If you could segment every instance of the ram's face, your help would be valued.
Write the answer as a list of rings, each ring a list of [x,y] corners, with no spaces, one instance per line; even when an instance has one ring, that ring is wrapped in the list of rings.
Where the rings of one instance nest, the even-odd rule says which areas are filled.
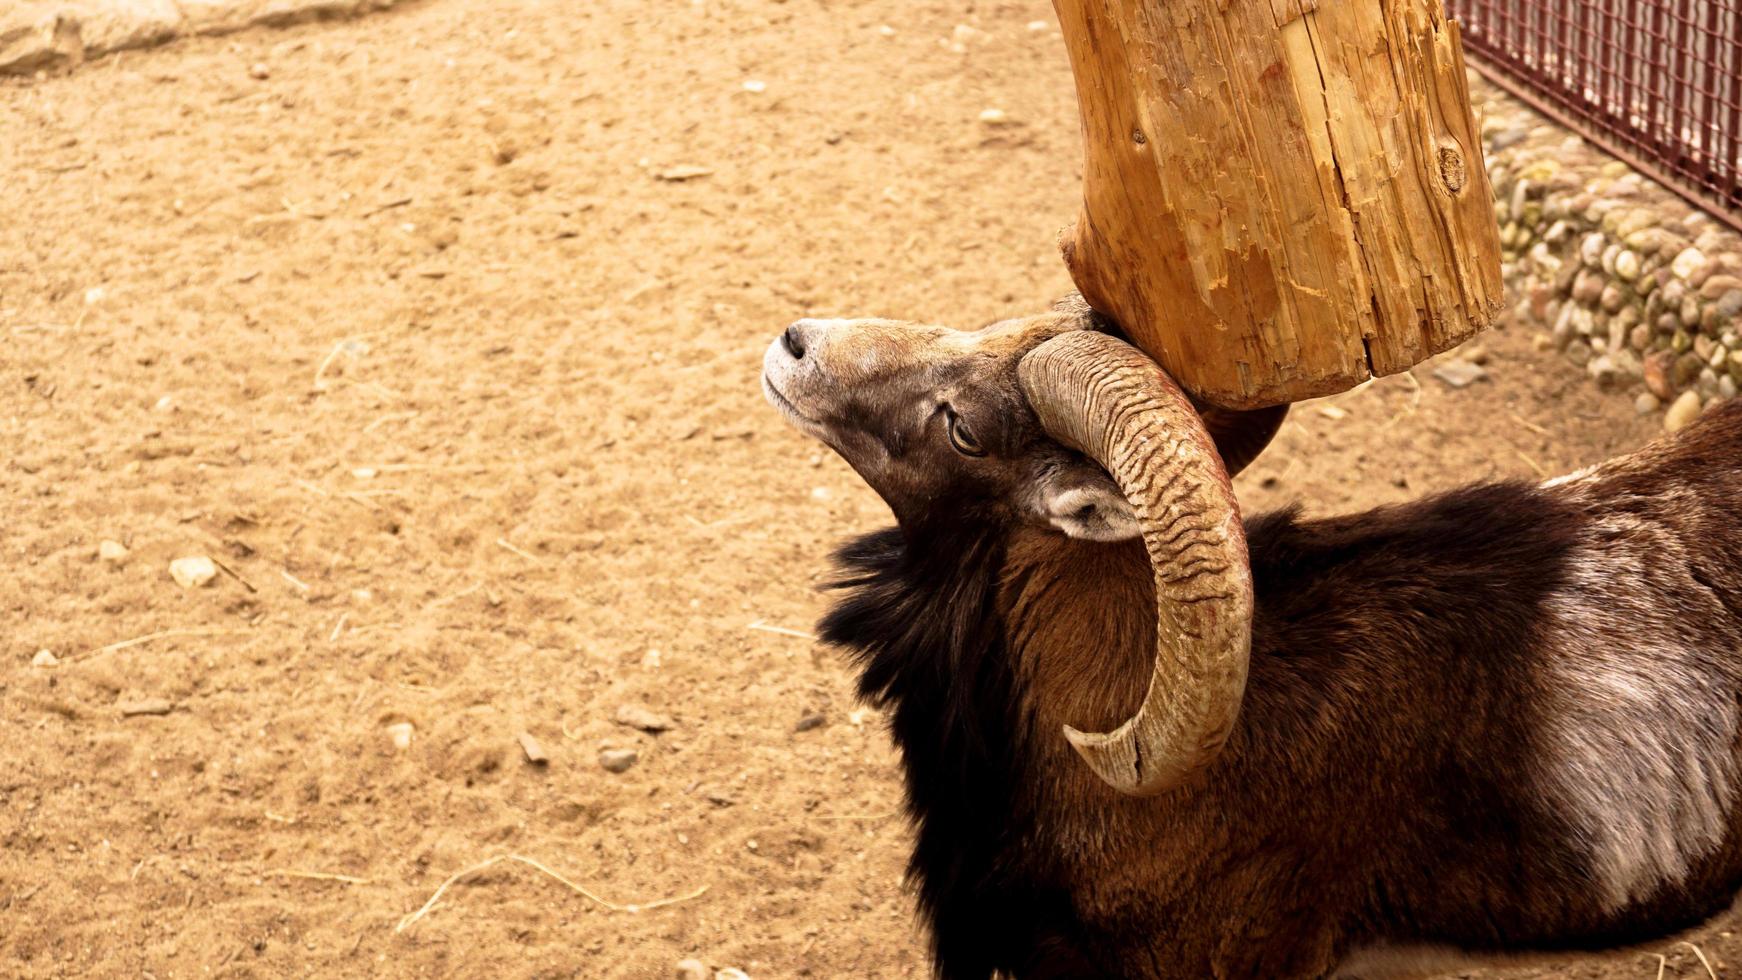
[[[1108,477],[1097,467],[1047,436],[1022,393],[1016,371],[1023,356],[1049,338],[1090,325],[1086,314],[1062,311],[1001,322],[973,331],[879,319],[798,320],[772,341],[764,358],[763,385],[769,399],[796,427],[833,448],[882,496],[905,527],[933,520],[1026,520],[1054,526],[1076,536],[1111,540],[1134,534],[1127,507]]]

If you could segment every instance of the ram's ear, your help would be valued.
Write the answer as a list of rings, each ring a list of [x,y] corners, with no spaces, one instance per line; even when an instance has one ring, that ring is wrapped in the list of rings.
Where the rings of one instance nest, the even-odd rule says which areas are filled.
[[[1031,484],[1030,506],[1036,517],[1071,537],[1099,541],[1119,541],[1136,537],[1140,531],[1132,510],[1114,482],[1104,471],[1086,461],[1074,460],[1046,466]]]

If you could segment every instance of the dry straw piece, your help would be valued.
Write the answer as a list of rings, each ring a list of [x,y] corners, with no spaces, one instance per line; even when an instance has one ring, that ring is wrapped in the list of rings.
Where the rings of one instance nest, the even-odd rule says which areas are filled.
[[[449,888],[461,880],[506,861],[524,864],[557,881],[574,892],[611,911],[635,913],[670,906],[698,898],[710,889],[706,884],[684,895],[637,904],[619,904],[608,901],[569,879],[535,859],[516,854],[503,854],[488,859],[453,874],[440,885],[421,908],[401,919],[395,928],[396,933],[403,932],[430,911]]]
[[[250,631],[242,628],[188,628],[161,631],[117,642],[91,651],[77,659],[84,660],[162,639],[185,637],[212,636],[246,633]]]
[[[369,884],[371,879],[336,873],[305,871],[290,869],[274,869],[264,872],[268,875],[304,879],[340,882],[350,884]]]

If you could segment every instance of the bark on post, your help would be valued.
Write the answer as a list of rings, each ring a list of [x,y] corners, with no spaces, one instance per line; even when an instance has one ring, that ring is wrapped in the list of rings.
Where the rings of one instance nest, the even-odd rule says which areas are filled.
[[[1111,316],[1195,397],[1227,408],[1253,408],[1334,393],[1374,376],[1398,372],[1485,329],[1502,304],[1498,233],[1456,25],[1444,16],[1440,0],[1055,0],[1076,81],[1085,143],[1083,211],[1060,245],[1074,281],[1094,308]]]

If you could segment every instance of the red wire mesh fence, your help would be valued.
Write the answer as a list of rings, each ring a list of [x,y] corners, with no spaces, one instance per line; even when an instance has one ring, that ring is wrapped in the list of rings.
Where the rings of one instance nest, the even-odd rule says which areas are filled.
[[[1459,20],[1472,63],[1494,82],[1742,229],[1742,0],[1446,0],[1447,12]]]

